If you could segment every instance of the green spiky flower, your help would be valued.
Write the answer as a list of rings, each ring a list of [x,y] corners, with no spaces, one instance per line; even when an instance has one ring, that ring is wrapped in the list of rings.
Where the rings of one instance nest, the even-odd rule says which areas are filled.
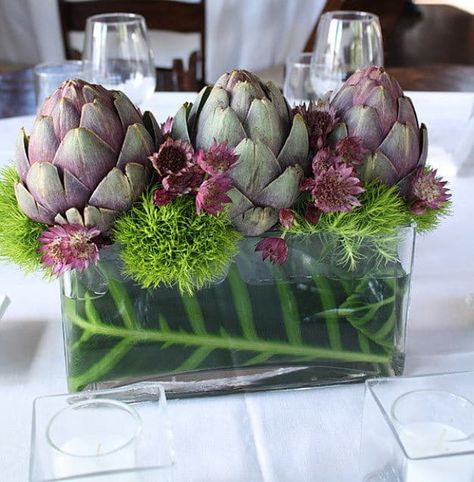
[[[167,286],[177,286],[181,292],[191,293],[220,276],[238,250],[237,244],[242,236],[233,229],[226,213],[219,213],[216,217],[205,214],[197,215],[193,197],[179,197],[171,203],[158,208],[153,201],[153,190],[149,190],[129,212],[123,214],[115,223],[113,234],[113,240],[120,245],[125,273],[144,287],[156,287],[161,284]]]
[[[40,245],[38,238],[44,230],[46,226],[28,218],[19,207],[17,201],[15,194],[15,184],[20,181],[16,169],[12,166],[8,166],[0,170],[0,259],[17,264],[24,272],[31,272],[40,267],[40,263],[41,255],[38,250]]]

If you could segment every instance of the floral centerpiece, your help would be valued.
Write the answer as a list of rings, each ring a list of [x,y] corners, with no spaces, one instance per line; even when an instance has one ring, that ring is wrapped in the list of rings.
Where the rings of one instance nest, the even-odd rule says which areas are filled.
[[[143,379],[161,379],[175,392],[192,394],[245,389],[297,386],[355,380],[379,374],[399,374],[403,371],[405,331],[415,228],[420,232],[431,230],[449,210],[449,193],[443,180],[426,165],[427,133],[398,83],[381,68],[371,67],[353,74],[331,98],[291,109],[277,87],[241,70],[222,75],[214,86],[204,87],[193,104],[185,104],[160,126],[149,111],[142,115],[124,94],[78,80],[65,81],[41,108],[29,138],[22,129],[17,142],[15,164],[0,172],[0,256],[28,271],[41,267],[49,277],[60,277],[69,389],[115,385]]]

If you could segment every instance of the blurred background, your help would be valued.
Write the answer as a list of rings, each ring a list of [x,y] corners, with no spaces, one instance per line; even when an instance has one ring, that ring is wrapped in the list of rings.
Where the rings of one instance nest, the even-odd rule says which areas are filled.
[[[204,84],[214,82],[221,73],[236,68],[250,69],[282,86],[285,59],[302,51],[311,52],[314,47],[318,22],[322,13],[335,10],[360,10],[378,14],[382,30],[385,67],[398,78],[403,88],[410,90],[474,91],[474,0],[211,0],[178,2],[159,0],[102,0],[98,1],[50,0],[0,0],[0,117],[35,113],[32,67],[38,63],[82,58],[85,22],[89,16],[106,11],[140,13],[145,17],[156,70],[156,90],[167,91],[199,90]]]

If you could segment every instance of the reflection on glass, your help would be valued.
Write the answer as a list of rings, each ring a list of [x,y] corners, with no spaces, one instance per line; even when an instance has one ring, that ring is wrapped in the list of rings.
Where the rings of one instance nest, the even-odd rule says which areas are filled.
[[[101,84],[110,89],[121,90],[136,104],[141,104],[151,96],[155,88],[156,80],[153,58],[149,45],[146,24],[144,18],[140,15],[121,13],[98,15],[91,17],[87,20],[83,58],[88,77],[92,82]]]
[[[311,64],[313,89],[320,96],[330,90],[335,90],[358,69],[371,65],[383,66],[383,48],[381,30],[378,17],[372,13],[349,11],[336,11],[322,14],[319,24]]]

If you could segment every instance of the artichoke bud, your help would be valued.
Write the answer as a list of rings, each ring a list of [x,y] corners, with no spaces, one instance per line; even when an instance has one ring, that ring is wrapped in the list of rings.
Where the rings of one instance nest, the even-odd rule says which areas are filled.
[[[21,130],[16,147],[15,161],[21,180],[16,187],[16,195],[20,207],[30,219],[46,224],[66,223],[96,226],[102,233],[107,234],[119,212],[128,209],[148,185],[151,172],[147,160],[162,140],[158,124],[151,113],[141,114],[126,95],[121,92],[108,90],[101,86],[75,79],[66,81],[41,105],[30,136]]]

